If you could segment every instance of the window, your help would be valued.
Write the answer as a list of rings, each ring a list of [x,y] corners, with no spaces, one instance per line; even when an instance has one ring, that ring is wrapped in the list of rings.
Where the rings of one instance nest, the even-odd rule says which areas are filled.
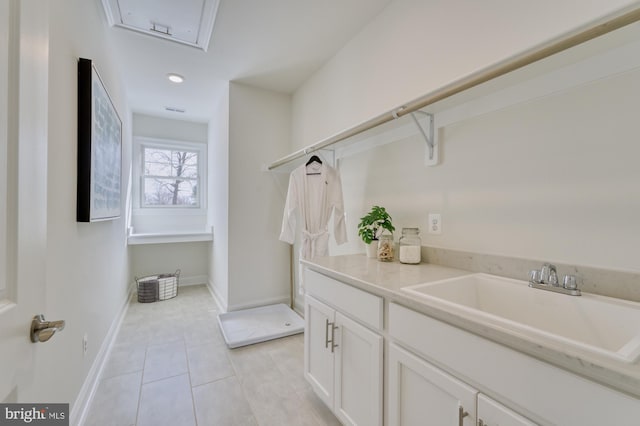
[[[190,144],[172,146],[161,144],[145,143],[141,145],[141,164],[140,207],[169,208],[173,207],[192,208],[200,208],[202,203],[202,183],[201,163],[204,157],[203,149]]]

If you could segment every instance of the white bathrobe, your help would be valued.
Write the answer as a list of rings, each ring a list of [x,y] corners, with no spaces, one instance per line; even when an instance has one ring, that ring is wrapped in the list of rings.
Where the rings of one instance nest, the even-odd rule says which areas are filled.
[[[296,228],[296,210],[301,220],[301,227],[302,231],[301,240],[300,257],[307,259],[317,256],[323,256],[328,254],[328,242],[329,238],[328,223],[333,211],[334,217],[334,237],[338,245],[345,243],[347,239],[342,188],[340,176],[337,170],[327,165],[313,162],[308,166],[302,165],[298,167],[291,173],[284,212],[281,233],[279,239],[290,244],[294,244]],[[302,293],[302,277],[300,292]]]

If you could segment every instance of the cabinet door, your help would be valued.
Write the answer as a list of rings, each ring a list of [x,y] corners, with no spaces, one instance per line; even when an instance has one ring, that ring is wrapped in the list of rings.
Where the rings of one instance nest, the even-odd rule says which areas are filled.
[[[334,354],[332,353],[329,340],[332,332],[331,328],[334,323],[335,311],[307,294],[305,302],[304,368],[304,374],[316,393],[328,407],[333,408],[334,388]]]
[[[460,381],[424,360],[391,343],[389,351],[389,426],[431,425],[444,426],[475,425],[476,419],[476,400],[477,390]]]
[[[536,424],[518,414],[506,407],[483,394],[478,394],[478,422],[479,426],[535,426]]]
[[[337,312],[335,338],[337,346],[335,350],[335,402],[334,411],[337,417],[346,425],[376,426],[382,424],[382,418],[383,382],[382,378],[383,368],[383,338],[370,330]]]

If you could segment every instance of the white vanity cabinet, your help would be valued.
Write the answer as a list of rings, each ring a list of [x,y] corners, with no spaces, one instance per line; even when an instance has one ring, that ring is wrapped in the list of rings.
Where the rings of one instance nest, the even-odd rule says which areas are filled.
[[[478,391],[422,359],[391,343],[389,347],[389,390],[388,394],[389,402],[389,426],[436,425],[443,426],[476,425],[476,398]]]
[[[392,342],[389,347],[389,426],[409,426],[423,424],[427,425],[458,426],[462,425],[495,426],[534,426],[534,423],[430,363],[412,354]]]
[[[527,419],[508,408],[485,395],[480,393],[477,398],[477,404],[478,426],[535,426],[536,424]]]
[[[375,296],[312,271],[305,270],[305,280],[307,291],[305,302],[305,341],[304,374],[316,393],[345,425],[378,426],[382,425],[383,376],[383,338],[379,333],[382,329],[382,298]]]
[[[410,425],[415,416],[434,416],[432,410],[423,415],[426,405],[433,406],[445,420],[438,422],[426,421],[420,424],[448,425],[475,424],[509,426],[532,425],[598,425],[634,426],[640,423],[640,400],[596,383],[537,359],[394,303],[389,303],[388,335],[391,341],[389,355],[389,394],[388,405],[390,425]],[[456,417],[456,403],[469,415],[464,417]],[[420,389],[430,396],[411,396]],[[472,401],[475,394],[475,407]]]

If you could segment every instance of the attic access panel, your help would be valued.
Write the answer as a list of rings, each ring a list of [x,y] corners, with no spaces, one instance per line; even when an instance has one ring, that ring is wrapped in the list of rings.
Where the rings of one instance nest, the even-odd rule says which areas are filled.
[[[218,6],[220,0],[101,0],[110,25],[137,31],[149,35],[199,48],[207,52],[213,29]]]

